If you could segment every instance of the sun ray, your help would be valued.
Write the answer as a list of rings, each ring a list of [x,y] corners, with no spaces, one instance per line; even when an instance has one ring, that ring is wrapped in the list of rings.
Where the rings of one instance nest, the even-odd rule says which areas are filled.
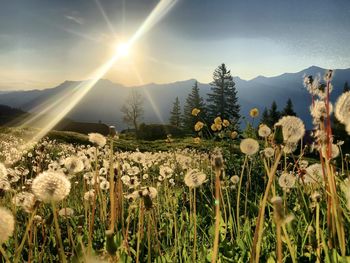
[[[22,149],[26,149],[30,148],[40,140],[64,118],[94,86],[100,78],[102,78],[109,70],[121,57],[120,52],[116,52],[111,58],[96,70],[92,74],[88,76],[88,80],[80,83],[75,87],[71,89],[67,89],[58,99],[51,104],[47,102],[42,105],[40,117],[33,117],[26,120],[22,125],[42,126],[39,132],[29,139],[25,144],[21,146]],[[158,23],[175,4],[178,0],[161,0],[157,5],[139,28],[126,44],[128,49],[157,23]],[[151,96],[148,96],[151,103],[152,105],[152,100]],[[153,102],[152,108],[156,104]],[[142,80],[141,76],[139,80]]]
[[[112,24],[109,19],[104,9],[99,0],[95,0],[95,2],[103,17],[109,29],[115,38],[117,35]]]

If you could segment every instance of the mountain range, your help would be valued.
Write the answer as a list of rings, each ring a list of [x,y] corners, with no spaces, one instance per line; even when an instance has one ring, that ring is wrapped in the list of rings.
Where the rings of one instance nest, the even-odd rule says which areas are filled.
[[[143,96],[144,100],[144,117],[142,121],[148,123],[167,123],[175,98],[178,96],[182,107],[196,80],[193,79],[166,84],[158,84],[152,83],[140,86],[128,87],[110,81],[106,79],[101,79],[95,85],[67,116],[69,118],[77,121],[86,122],[96,122],[100,121],[110,125],[114,125],[120,129],[126,128],[122,121],[122,114],[120,110],[126,100],[131,89],[138,89]],[[303,86],[303,75],[309,75],[324,74],[325,69],[316,66],[312,66],[296,73],[285,73],[281,75],[273,77],[269,77],[259,76],[250,80],[244,80],[234,76],[242,116],[248,117],[250,108],[256,107],[262,112],[265,107],[269,108],[273,100],[276,101],[279,109],[282,110],[285,105],[288,98],[291,98],[296,112],[305,122],[309,129],[311,126],[311,120],[309,112],[309,106],[311,102],[311,98],[307,91]],[[36,107],[58,96],[66,90],[75,88],[81,81],[66,81],[56,87],[42,90],[32,90],[5,92],[0,92],[0,104],[6,105],[29,112],[35,112]],[[332,98],[333,102],[342,92],[345,81],[350,81],[350,69],[339,69],[335,71],[334,78],[332,82],[334,87]],[[198,83],[201,95],[205,98],[210,91],[210,85],[205,83]]]

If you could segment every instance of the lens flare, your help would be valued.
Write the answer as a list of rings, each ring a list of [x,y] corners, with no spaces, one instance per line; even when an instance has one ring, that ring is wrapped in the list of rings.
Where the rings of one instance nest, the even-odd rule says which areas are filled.
[[[22,122],[20,128],[28,126],[40,128],[40,131],[26,141],[25,145],[21,145],[21,149],[28,149],[32,147],[41,139],[63,119],[81,100],[110,69],[119,59],[128,54],[132,45],[146,33],[157,23],[158,23],[175,4],[178,0],[161,0],[131,38],[125,43],[119,45],[114,55],[107,61],[87,77],[88,80],[81,82],[75,86],[64,90],[53,98],[36,107],[37,111],[35,116],[29,117]],[[153,101],[150,97],[149,101]]]

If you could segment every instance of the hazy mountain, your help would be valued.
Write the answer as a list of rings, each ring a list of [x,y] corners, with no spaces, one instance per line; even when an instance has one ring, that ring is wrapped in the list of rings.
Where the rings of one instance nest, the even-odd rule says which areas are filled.
[[[137,89],[144,95],[144,105],[145,113],[143,121],[149,123],[155,123],[163,121],[167,123],[169,118],[169,113],[176,96],[178,96],[182,107],[187,96],[191,90],[195,80],[193,79],[166,84],[156,84],[152,83],[136,87],[126,87],[120,84],[117,84],[105,79],[101,79],[94,87],[69,114],[67,117],[78,121],[91,122],[96,122],[101,121],[108,124],[112,124],[118,127],[126,127],[122,122],[122,116],[120,109],[127,98],[129,91],[133,88]],[[265,107],[269,107],[274,99],[276,101],[280,110],[284,107],[288,98],[292,99],[296,113],[305,120],[310,128],[309,106],[311,101],[310,96],[302,84],[304,75],[315,75],[319,73],[323,75],[325,69],[313,66],[296,73],[287,73],[274,77],[266,77],[260,76],[248,81],[235,77],[234,80],[236,84],[242,116],[248,116],[249,110],[253,107],[257,107],[262,111]],[[77,86],[81,82],[77,81],[67,81],[54,88],[42,90],[18,91],[0,94],[0,104],[4,104],[27,111],[35,111],[35,107],[53,98],[58,97],[67,89],[71,89]],[[342,92],[345,81],[350,81],[350,69],[341,69],[335,71],[335,76],[333,81],[334,89],[332,96],[333,100]],[[210,91],[210,84],[198,83],[203,97]]]

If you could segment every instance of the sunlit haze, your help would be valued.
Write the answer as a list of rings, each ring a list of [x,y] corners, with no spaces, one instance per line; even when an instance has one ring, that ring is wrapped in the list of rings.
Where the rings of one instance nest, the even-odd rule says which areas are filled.
[[[59,1],[13,0],[2,4],[0,11],[0,89],[41,89],[55,86],[66,80],[82,80],[117,52],[126,57],[113,65],[103,77],[125,85],[140,85],[140,76],[143,83],[155,82],[164,83],[194,78],[202,82],[210,82],[213,70],[222,62],[226,63],[234,75],[248,80],[259,75],[272,76],[288,72],[295,72],[312,65],[328,68],[350,68],[350,30],[350,2],[346,0],[332,1],[328,0],[292,1],[271,0],[262,2],[257,0],[243,1],[222,0],[218,1],[203,0],[179,1],[165,14],[157,15],[161,22],[154,24],[144,23],[148,32],[130,47],[127,42],[140,27],[144,21],[159,2],[155,0],[97,0]]]

